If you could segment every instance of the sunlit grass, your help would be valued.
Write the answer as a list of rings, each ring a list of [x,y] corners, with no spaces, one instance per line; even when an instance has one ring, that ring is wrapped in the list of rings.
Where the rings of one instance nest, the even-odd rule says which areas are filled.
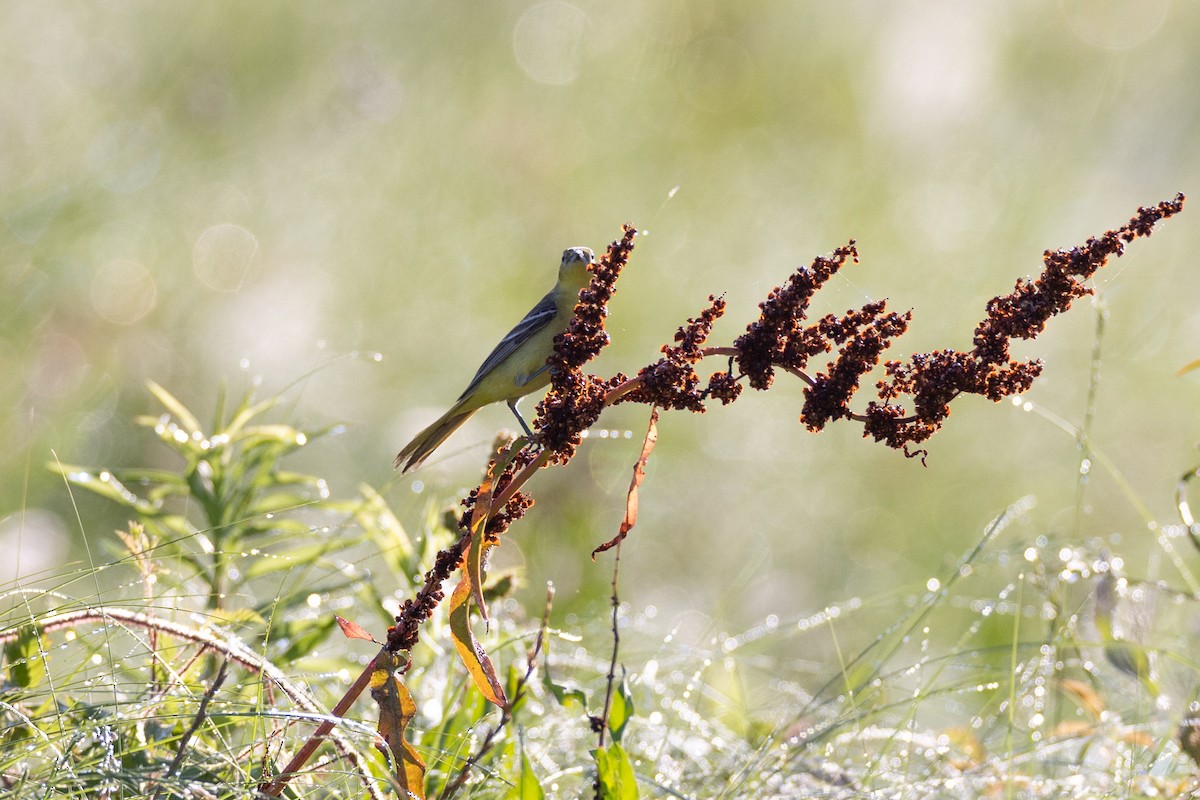
[[[1182,797],[1195,788],[1194,765],[1175,738],[1197,692],[1196,631],[1185,623],[1200,601],[1188,590],[1129,576],[1120,536],[1101,534],[1070,543],[1036,528],[1033,498],[1020,498],[983,527],[972,548],[916,585],[880,591],[874,587],[805,613],[774,614],[752,628],[682,641],[673,633],[662,639],[653,610],[620,607],[623,722],[619,742],[637,782],[623,797],[1057,797],[1070,794]],[[117,556],[8,587],[0,634],[4,647],[0,779],[15,796],[248,796],[291,756],[370,657],[370,645],[337,636],[334,613],[379,633],[424,559],[453,535],[430,513],[418,537],[408,538],[378,494],[332,499],[319,479],[299,479],[282,467],[288,453],[309,441],[287,425],[258,421],[277,405],[242,402],[229,414],[229,443],[264,448],[261,461],[222,457],[222,434],[209,432],[168,394],[155,387],[171,416],[146,422],[166,446],[192,453],[178,482],[164,472],[117,484],[138,471],[63,468],[64,492],[87,488],[125,506],[136,519],[121,538],[92,535],[94,548]],[[611,639],[605,614],[565,626],[552,611],[541,648],[535,648],[539,625],[501,595],[492,598],[492,623],[478,634],[510,687],[522,671],[532,677],[506,725],[475,690],[450,646],[445,617],[434,615],[404,679],[418,705],[409,735],[428,766],[425,782],[431,798],[461,784],[458,796],[506,798],[517,784],[555,796],[585,796],[593,792],[597,739],[588,718],[602,706]],[[374,704],[363,700],[336,726],[337,736],[289,786],[296,797],[335,797],[387,791],[389,762],[376,751]],[[305,485],[305,495],[235,519],[247,541],[214,558],[212,529],[187,530],[190,520],[219,510],[188,503],[173,512],[145,500],[159,487],[188,485],[187,473],[207,457],[214,487],[237,475],[252,476],[234,497],[266,499]],[[1161,531],[1166,540],[1182,543],[1188,532],[1181,525]],[[355,545],[336,555],[320,543],[333,539]],[[180,424],[196,433],[171,436]],[[225,586],[216,604],[212,584]]]

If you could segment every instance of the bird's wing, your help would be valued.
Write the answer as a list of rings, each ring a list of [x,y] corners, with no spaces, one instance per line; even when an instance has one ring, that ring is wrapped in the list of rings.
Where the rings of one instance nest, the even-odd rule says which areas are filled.
[[[526,341],[549,323],[556,316],[555,292],[551,291],[537,303],[513,329],[502,339],[485,359],[467,387],[460,396],[460,400],[472,392],[482,379],[518,349]]]

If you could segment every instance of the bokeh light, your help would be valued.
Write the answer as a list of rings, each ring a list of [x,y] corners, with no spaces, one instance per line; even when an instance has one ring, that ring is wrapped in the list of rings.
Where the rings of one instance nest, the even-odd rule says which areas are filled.
[[[81,4],[36,0],[6,4],[0,34],[0,269],[6,292],[0,323],[0,518],[4,531],[21,530],[22,565],[42,565],[39,530],[60,531],[76,554],[127,521],[94,497],[75,510],[64,486],[43,468],[51,460],[109,466],[159,464],[154,437],[131,424],[134,415],[160,412],[143,386],[154,379],[208,420],[221,395],[286,393],[278,412],[305,429],[343,426],[303,450],[295,466],[325,475],[335,496],[378,485],[409,526],[474,481],[494,432],[513,423],[504,407],[481,411],[419,474],[399,478],[390,467],[397,448],[453,401],[493,343],[545,292],[565,246],[605,247],[626,221],[645,229],[608,318],[612,344],[595,365],[605,375],[647,364],[710,293],[725,292],[730,308],[713,341],[730,342],[792,268],[855,238],[863,259],[821,293],[813,314],[836,312],[882,297],[915,320],[893,354],[967,345],[986,301],[1039,269],[1043,249],[1074,244],[1127,220],[1138,206],[1200,189],[1199,5],[1165,2],[798,4],[536,2],[461,5],[162,3]],[[970,398],[931,443],[927,467],[872,444],[844,423],[814,437],[796,423],[804,386],[782,379],[774,389],[704,415],[667,415],[641,493],[641,516],[622,561],[623,598],[681,636],[751,628],[770,615],[801,619],[850,599],[921,586],[971,546],[988,520],[1019,498],[1037,496],[1036,522],[1065,536],[1128,531],[1126,560],[1154,551],[1138,510],[1103,471],[1093,467],[1076,517],[1079,442],[1042,416]],[[1190,208],[1097,277],[1099,304],[1082,303],[1018,355],[1046,359],[1046,372],[1024,401],[1079,426],[1086,417],[1099,308],[1107,311],[1090,437],[1159,520],[1172,518],[1171,486],[1194,462],[1200,373],[1176,374],[1200,355],[1199,210]],[[647,411],[619,406],[599,423],[619,435],[590,437],[569,470],[542,473],[532,488],[539,502],[496,555],[528,569],[526,600],[538,606],[545,580],[555,580],[562,613],[605,613],[609,573],[587,554],[616,531]]]

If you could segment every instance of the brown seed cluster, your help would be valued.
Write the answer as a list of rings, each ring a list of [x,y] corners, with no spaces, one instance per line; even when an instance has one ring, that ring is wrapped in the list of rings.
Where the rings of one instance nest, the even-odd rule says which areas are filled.
[[[819,326],[827,339],[838,346],[838,355],[826,373],[818,373],[805,393],[801,419],[810,431],[819,431],[830,421],[852,416],[848,404],[859,387],[859,380],[877,366],[881,355],[893,339],[903,334],[907,329],[912,314],[885,313],[886,302],[880,301],[866,305],[859,311],[849,311],[842,317],[825,317]]]
[[[700,379],[695,367],[704,356],[703,346],[707,340],[715,323],[724,313],[726,302],[723,298],[710,295],[708,308],[679,328],[674,337],[675,345],[664,345],[661,349],[664,357],[640,370],[637,376],[640,386],[625,396],[622,400],[645,403],[662,408],[705,412],[703,402],[706,396],[713,393],[713,382],[726,403],[731,402],[741,389],[728,373],[714,373],[706,390],[699,390]]]
[[[522,518],[530,507],[534,504],[533,497],[518,491],[504,505],[489,516],[484,531],[485,540],[495,544],[512,524]],[[523,451],[506,464],[500,475],[494,479],[488,501],[502,492],[512,481],[517,473],[534,458],[528,451]],[[463,509],[458,518],[458,527],[465,532],[469,532],[475,508],[480,498],[480,487],[475,487],[461,502]],[[488,465],[489,472],[495,468],[496,462],[494,458]]]
[[[798,269],[783,286],[773,289],[768,298],[759,304],[761,315],[734,343],[737,365],[754,389],[764,390],[772,384],[775,366],[802,371],[812,355],[828,351],[829,346],[818,329],[803,326],[809,304],[815,292],[831,278],[849,259],[857,262],[858,256],[854,241],[850,241],[847,246],[839,248],[830,255],[816,258],[810,266]]]
[[[420,626],[429,619],[444,596],[441,586],[459,566],[469,541],[469,536],[464,535],[454,544],[440,551],[435,558],[435,565],[424,575],[424,584],[415,596],[405,600],[393,626],[388,627],[386,647],[392,653],[410,650],[418,642]]]
[[[1085,284],[1111,257],[1123,254],[1125,244],[1150,234],[1155,223],[1181,212],[1185,198],[1182,194],[1154,206],[1140,208],[1130,222],[1118,229],[1090,239],[1080,247],[1044,252],[1044,268],[1037,280],[1019,280],[1011,293],[988,301],[985,318],[975,328],[972,351],[940,350],[911,356],[907,362],[890,361],[885,364],[887,378],[877,383],[879,402],[868,403],[864,434],[908,453],[908,445],[928,440],[950,414],[950,401],[965,393],[981,395],[995,401],[1027,391],[1043,368],[1040,360],[1017,362],[1010,358],[1010,342],[1014,339],[1033,339],[1041,333],[1050,318],[1067,310],[1075,299],[1092,294],[1092,289]],[[913,417],[893,402],[907,395],[912,398]]]
[[[887,312],[883,301],[805,325],[809,304],[817,290],[857,255],[854,241],[798,270],[760,304],[761,314],[730,347],[704,347],[725,306],[724,298],[709,296],[709,306],[677,331],[674,344],[662,347],[663,357],[630,379],[620,373],[607,381],[581,370],[609,341],[603,325],[616,282],[633,249],[636,231],[629,225],[594,267],[590,285],[582,291],[570,328],[558,337],[550,360],[551,390],[538,407],[536,443],[550,452],[551,463],[566,463],[607,403],[632,401],[702,413],[709,398],[728,404],[740,395],[743,380],[755,389],[767,390],[780,368],[809,383],[800,419],[814,432],[832,421],[849,418],[863,423],[865,435],[914,457],[925,452],[909,448],[932,437],[950,413],[950,403],[961,394],[977,394],[995,401],[1027,390],[1043,368],[1039,360],[1020,362],[1011,359],[1010,342],[1039,336],[1049,319],[1092,290],[1084,283],[1134,239],[1150,235],[1156,222],[1181,212],[1185,198],[1179,194],[1173,200],[1142,208],[1127,224],[1075,248],[1045,252],[1043,273],[1034,281],[1018,281],[1012,293],[989,301],[969,351],[938,350],[883,364],[884,378],[876,383],[877,397],[858,415],[848,406],[864,375],[872,371],[891,342],[906,331],[912,315]],[[411,649],[420,627],[443,597],[440,586],[460,564],[470,539],[470,519],[481,496],[479,488],[466,498],[458,523],[464,532],[456,544],[439,553],[422,589],[404,605],[388,638],[389,651]],[[533,504],[529,497],[516,490],[503,508],[489,518],[484,534],[494,542]],[[507,464],[493,483],[493,498],[511,488],[541,456],[526,447]],[[695,367],[702,358],[717,355],[729,358],[729,370],[712,373],[703,389]],[[812,357],[835,351],[837,356],[814,378],[804,371]],[[911,413],[901,403],[909,397]]]
[[[607,381],[582,371],[582,367],[599,353],[609,340],[604,324],[608,303],[615,292],[616,282],[632,251],[637,230],[625,224],[622,238],[611,243],[605,253],[593,267],[590,284],[582,291],[568,330],[556,337],[554,353],[549,360],[551,375],[551,389],[537,407],[537,418],[534,422],[538,443],[552,452],[551,462],[564,463],[570,459],[582,440],[582,432],[595,423],[603,409],[608,391],[626,380],[620,373]]]
[[[453,522],[446,520],[447,528],[456,525],[464,532],[457,542],[437,554],[433,568],[425,574],[423,588],[412,598],[406,599],[388,632],[386,645],[389,651],[410,650],[418,640],[420,627],[432,614],[444,596],[441,586],[460,566],[470,540],[470,524],[475,507],[479,500],[481,487],[476,487],[460,502],[464,509]],[[531,496],[518,491],[513,494],[504,507],[488,518],[484,531],[486,541],[496,544],[512,524],[522,518],[534,502]],[[498,495],[511,483],[515,475],[534,458],[526,449],[507,463],[501,473],[492,483],[491,497]],[[488,466],[489,473],[496,467],[494,459]]]

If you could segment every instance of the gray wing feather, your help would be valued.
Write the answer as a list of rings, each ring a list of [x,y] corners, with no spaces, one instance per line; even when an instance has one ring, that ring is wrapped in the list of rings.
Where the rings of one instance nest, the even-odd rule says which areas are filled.
[[[554,292],[551,291],[537,303],[515,327],[504,337],[484,360],[470,383],[460,396],[460,400],[471,392],[485,376],[514,352],[526,341],[550,322],[557,313]]]

